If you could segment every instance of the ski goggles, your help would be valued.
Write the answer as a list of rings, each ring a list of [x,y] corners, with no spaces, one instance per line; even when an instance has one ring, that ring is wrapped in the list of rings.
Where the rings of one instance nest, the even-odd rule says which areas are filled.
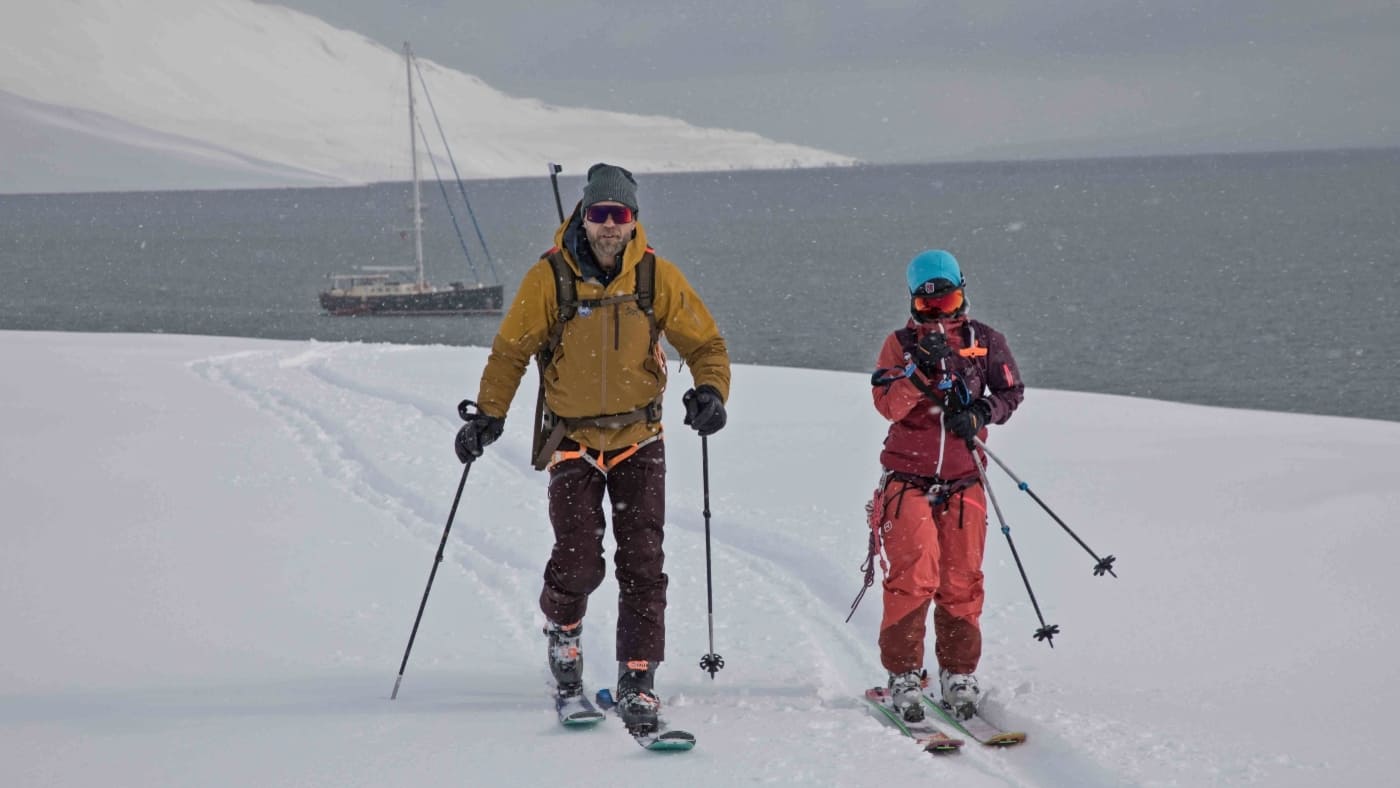
[[[618,225],[630,223],[635,220],[635,212],[630,207],[622,205],[594,204],[585,209],[584,218],[591,223],[604,224],[610,218]]]
[[[939,295],[914,295],[911,300],[914,311],[921,313],[950,315],[955,313],[964,306],[963,290],[959,288]]]

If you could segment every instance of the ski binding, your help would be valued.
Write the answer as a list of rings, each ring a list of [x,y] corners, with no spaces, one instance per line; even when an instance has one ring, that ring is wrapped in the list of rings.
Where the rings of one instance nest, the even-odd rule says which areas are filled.
[[[647,750],[656,752],[671,751],[688,751],[696,745],[696,737],[687,731],[659,727],[653,730],[637,729],[628,729],[628,732],[640,746]],[[609,688],[604,688],[597,691],[595,697],[598,707],[607,710],[615,709],[616,703]]]
[[[949,754],[957,751],[965,744],[962,739],[952,737],[939,728],[927,718],[916,722],[906,721],[890,702],[888,689],[883,687],[874,687],[865,691],[864,698],[872,707],[880,712],[884,720],[918,743],[927,752],[934,754]]]

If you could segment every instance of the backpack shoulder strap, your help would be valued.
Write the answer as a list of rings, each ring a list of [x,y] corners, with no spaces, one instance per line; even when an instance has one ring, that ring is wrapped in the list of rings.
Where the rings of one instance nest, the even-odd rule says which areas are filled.
[[[565,258],[562,251],[557,247],[549,251],[545,257],[550,262],[555,281],[558,312],[558,316],[563,323],[571,319],[577,314],[577,291],[576,287],[577,277]]]
[[[653,311],[656,259],[653,251],[649,247],[646,253],[638,265],[636,273],[636,286],[637,302],[640,309],[650,316]]]
[[[965,347],[959,351],[959,356],[972,359],[973,363],[985,370],[987,365],[988,348],[984,345],[979,345],[977,339],[977,330],[973,320],[966,320],[965,325],[967,338]]]
[[[545,259],[551,264],[556,290],[557,311],[556,319],[544,346],[538,355],[542,368],[550,362],[561,340],[566,323],[576,316],[578,307],[577,290],[577,277],[559,248],[555,247],[546,254]]]
[[[639,263],[636,272],[636,294],[638,307],[648,318],[651,330],[651,339],[648,347],[655,346],[659,338],[659,328],[653,308],[654,300],[656,258],[652,249],[648,248],[645,255]]]
[[[578,306],[577,297],[576,277],[559,247],[554,247],[543,256],[550,263],[556,288],[557,313],[556,318],[544,345],[540,349],[536,356],[539,372],[539,379],[533,431],[532,463],[536,470],[544,470],[554,447],[549,445],[551,439],[556,447],[562,435],[562,422],[557,421],[545,403],[545,370],[550,364],[561,341],[566,323],[576,315]]]
[[[902,350],[907,354],[912,354],[917,344],[917,335],[915,330],[906,326],[895,331],[895,336]]]

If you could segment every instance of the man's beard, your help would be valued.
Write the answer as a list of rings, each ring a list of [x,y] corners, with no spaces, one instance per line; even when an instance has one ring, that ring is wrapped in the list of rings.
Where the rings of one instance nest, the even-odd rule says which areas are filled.
[[[627,238],[619,236],[615,238],[600,237],[595,240],[590,240],[590,245],[598,264],[606,269],[611,269],[616,263],[617,257],[627,245]]]

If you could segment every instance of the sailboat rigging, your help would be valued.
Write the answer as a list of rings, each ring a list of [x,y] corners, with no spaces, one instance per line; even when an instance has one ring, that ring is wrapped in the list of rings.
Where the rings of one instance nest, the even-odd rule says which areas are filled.
[[[367,315],[437,315],[498,314],[502,309],[503,289],[499,282],[487,284],[478,280],[474,286],[452,281],[447,287],[432,286],[426,278],[423,250],[422,195],[418,164],[418,140],[421,133],[426,150],[427,138],[417,120],[413,75],[417,64],[407,41],[404,48],[408,93],[412,181],[414,266],[361,266],[353,274],[330,274],[331,287],[319,295],[320,306],[329,314],[340,316]],[[494,266],[462,183],[440,122],[437,127],[480,244],[494,275]],[[477,271],[449,200],[447,207],[467,262]],[[438,117],[419,68],[418,76],[435,121]],[[449,196],[429,151],[429,157],[445,201]],[[416,277],[409,281],[402,274],[415,271]]]

